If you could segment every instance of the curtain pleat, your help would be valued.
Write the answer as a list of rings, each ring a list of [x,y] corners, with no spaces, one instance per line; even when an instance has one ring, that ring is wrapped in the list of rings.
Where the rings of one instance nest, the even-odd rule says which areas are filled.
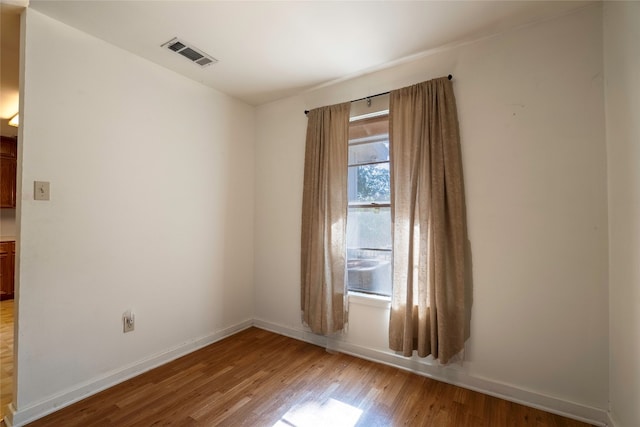
[[[464,348],[466,303],[465,294],[465,254],[466,228],[459,133],[455,99],[451,81],[444,77],[393,91],[390,95],[390,138],[391,206],[393,229],[393,288],[389,332],[390,348],[410,357],[415,349],[420,357],[431,355],[445,364]]]
[[[303,195],[301,248],[301,305],[303,321],[314,333],[326,335],[343,330],[347,320],[346,287],[346,224],[348,204],[347,183],[348,155],[348,138],[350,102],[311,110],[308,114]]]

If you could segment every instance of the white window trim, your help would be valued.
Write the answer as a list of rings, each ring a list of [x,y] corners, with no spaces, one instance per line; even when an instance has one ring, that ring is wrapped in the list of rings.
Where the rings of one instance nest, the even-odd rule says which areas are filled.
[[[366,119],[380,116],[389,114],[389,109],[386,109],[378,111],[369,113],[356,116],[350,117],[349,122],[352,122]]]
[[[348,291],[348,302],[351,303],[387,309],[390,309],[391,303],[391,297],[384,296],[372,294],[363,293],[355,291]]]

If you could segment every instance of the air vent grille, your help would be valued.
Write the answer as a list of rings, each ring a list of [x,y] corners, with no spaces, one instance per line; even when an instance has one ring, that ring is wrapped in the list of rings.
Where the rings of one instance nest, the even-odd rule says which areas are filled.
[[[179,54],[202,67],[217,63],[218,60],[189,44],[177,38],[173,38],[173,39],[163,44],[162,47],[165,47],[170,50]]]

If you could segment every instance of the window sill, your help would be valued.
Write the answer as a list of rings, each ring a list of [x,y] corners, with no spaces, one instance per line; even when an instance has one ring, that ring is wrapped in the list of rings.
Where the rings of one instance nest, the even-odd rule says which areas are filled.
[[[348,299],[349,303],[364,305],[386,309],[389,309],[391,304],[391,298],[389,297],[369,294],[351,291],[348,291]]]

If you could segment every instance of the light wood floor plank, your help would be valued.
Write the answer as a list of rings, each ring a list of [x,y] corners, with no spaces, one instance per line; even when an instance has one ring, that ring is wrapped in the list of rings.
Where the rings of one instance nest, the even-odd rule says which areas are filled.
[[[13,400],[13,369],[14,365],[13,360],[14,324],[14,299],[0,301],[0,420],[4,417],[7,405]]]

